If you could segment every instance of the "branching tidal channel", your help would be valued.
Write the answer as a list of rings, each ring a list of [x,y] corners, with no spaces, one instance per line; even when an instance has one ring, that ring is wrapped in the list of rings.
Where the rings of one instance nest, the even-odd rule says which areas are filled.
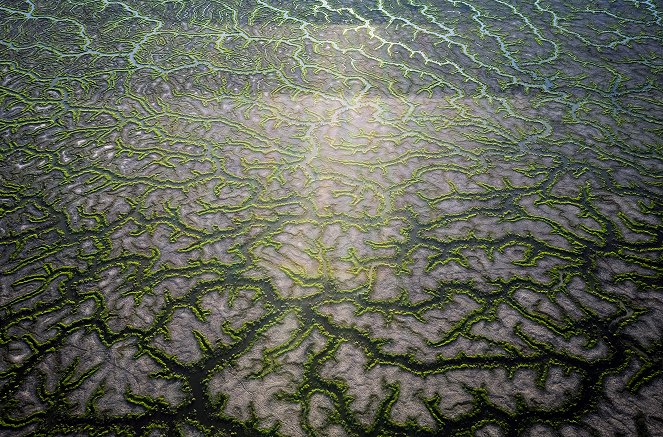
[[[219,435],[329,436],[500,435],[567,436],[663,436],[663,5],[660,1],[446,0],[192,0],[0,0],[0,435],[5,436],[181,436]]]

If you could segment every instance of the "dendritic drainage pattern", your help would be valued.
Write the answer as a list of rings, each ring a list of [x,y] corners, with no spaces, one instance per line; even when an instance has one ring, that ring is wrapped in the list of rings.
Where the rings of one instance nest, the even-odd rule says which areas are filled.
[[[0,0],[0,434],[6,436],[280,435],[287,436],[536,435],[663,435],[663,369],[663,6],[659,1],[371,0],[159,0]]]

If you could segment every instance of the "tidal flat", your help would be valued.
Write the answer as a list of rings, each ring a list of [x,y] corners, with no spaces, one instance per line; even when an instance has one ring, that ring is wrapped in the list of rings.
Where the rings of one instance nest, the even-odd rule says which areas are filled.
[[[661,1],[369,0],[117,0],[0,0],[0,436],[15,436],[661,436],[663,432],[663,7]]]

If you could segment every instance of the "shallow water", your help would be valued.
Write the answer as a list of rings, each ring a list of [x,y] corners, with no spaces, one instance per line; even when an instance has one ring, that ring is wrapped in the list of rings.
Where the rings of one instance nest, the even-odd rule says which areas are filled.
[[[663,292],[662,5],[655,1],[612,2],[404,1],[30,1],[0,1],[0,435],[6,435],[536,435],[659,435],[663,433]]]

